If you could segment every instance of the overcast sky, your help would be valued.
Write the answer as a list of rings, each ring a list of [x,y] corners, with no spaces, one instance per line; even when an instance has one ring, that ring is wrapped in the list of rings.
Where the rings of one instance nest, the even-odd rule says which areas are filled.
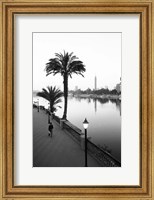
[[[120,81],[121,73],[121,33],[33,33],[33,90],[40,90],[47,86],[56,86],[63,90],[63,80],[60,74],[55,76],[51,75],[46,77],[45,67],[50,58],[54,58],[56,53],[63,53],[64,50],[69,53],[74,52],[74,56],[75,55],[84,63],[86,70],[84,74],[84,79],[82,76],[74,74],[69,80],[69,89],[75,89],[75,86],[83,90],[89,88],[94,89],[94,77],[97,76],[97,88],[107,87],[112,90]]]

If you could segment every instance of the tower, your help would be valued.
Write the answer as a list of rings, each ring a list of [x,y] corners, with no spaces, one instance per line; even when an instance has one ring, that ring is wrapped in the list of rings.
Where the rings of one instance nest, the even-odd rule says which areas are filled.
[[[78,89],[78,86],[75,86],[75,91],[79,90]]]
[[[97,77],[95,75],[94,84],[94,89],[97,90]]]

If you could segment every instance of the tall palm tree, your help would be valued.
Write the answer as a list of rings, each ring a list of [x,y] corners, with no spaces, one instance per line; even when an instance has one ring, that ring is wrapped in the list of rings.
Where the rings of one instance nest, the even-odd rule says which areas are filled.
[[[56,107],[61,107],[57,105],[58,103],[62,102],[61,98],[63,95],[63,93],[58,89],[56,87],[48,86],[47,89],[43,88],[42,91],[37,93],[37,96],[41,97],[47,100],[48,102],[49,100],[50,106],[50,110],[53,114],[56,110]]]
[[[51,58],[47,64],[46,65],[46,69],[45,67],[46,72],[46,76],[50,75],[51,74],[55,75],[60,73],[63,77],[64,93],[64,108],[63,119],[67,119],[67,107],[68,89],[68,77],[72,78],[72,74],[74,73],[75,74],[80,75],[84,77],[83,74],[86,70],[84,65],[82,61],[80,61],[74,54],[73,56],[73,52],[69,54],[67,51],[67,54],[64,50],[64,53],[55,53],[55,58]]]

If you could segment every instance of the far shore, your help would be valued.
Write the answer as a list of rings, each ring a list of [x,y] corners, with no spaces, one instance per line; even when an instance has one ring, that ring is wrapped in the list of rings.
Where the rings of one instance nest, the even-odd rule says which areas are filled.
[[[90,94],[77,94],[73,95],[69,95],[74,97],[78,97],[81,98],[79,97],[84,98],[95,98],[110,99],[114,99],[121,100],[121,95],[114,95],[110,94],[104,95],[106,94],[102,95]]]
[[[114,99],[121,100],[121,95],[115,94],[104,94],[100,95],[92,94],[75,94],[69,93],[68,95],[72,97],[83,98],[94,98],[109,99]],[[37,94],[36,96],[37,92],[35,91],[33,91],[33,97],[37,97]]]

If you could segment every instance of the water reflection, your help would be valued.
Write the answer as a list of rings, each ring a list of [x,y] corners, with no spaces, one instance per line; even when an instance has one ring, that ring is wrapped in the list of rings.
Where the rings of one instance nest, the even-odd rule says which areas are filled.
[[[97,98],[97,101],[101,103],[101,104],[105,104],[109,102],[109,99],[105,98]]]
[[[93,99],[94,105],[94,109],[96,113],[97,111],[97,102],[99,102],[101,104],[105,104],[109,102],[109,101],[116,105],[117,110],[119,111],[121,117],[121,101],[118,99],[114,99],[102,98],[87,98],[87,102],[90,103],[91,101],[91,99]],[[84,99],[86,99],[85,97]]]
[[[91,103],[91,98],[87,98],[87,102],[90,103]]]
[[[94,99],[94,103],[95,107],[94,105],[95,109],[95,114],[97,111],[97,99]]]
[[[117,99],[110,99],[111,102],[117,105],[116,106],[116,107],[120,114],[121,117],[121,100]]]
[[[88,136],[91,137],[91,141],[93,142],[101,148],[108,152],[118,160],[121,161],[121,102],[119,99],[99,98],[74,97],[70,101],[69,99],[68,116],[68,120],[72,122],[75,125],[82,130],[83,130],[82,122],[85,117],[87,117],[89,122],[90,122],[88,129]]]

